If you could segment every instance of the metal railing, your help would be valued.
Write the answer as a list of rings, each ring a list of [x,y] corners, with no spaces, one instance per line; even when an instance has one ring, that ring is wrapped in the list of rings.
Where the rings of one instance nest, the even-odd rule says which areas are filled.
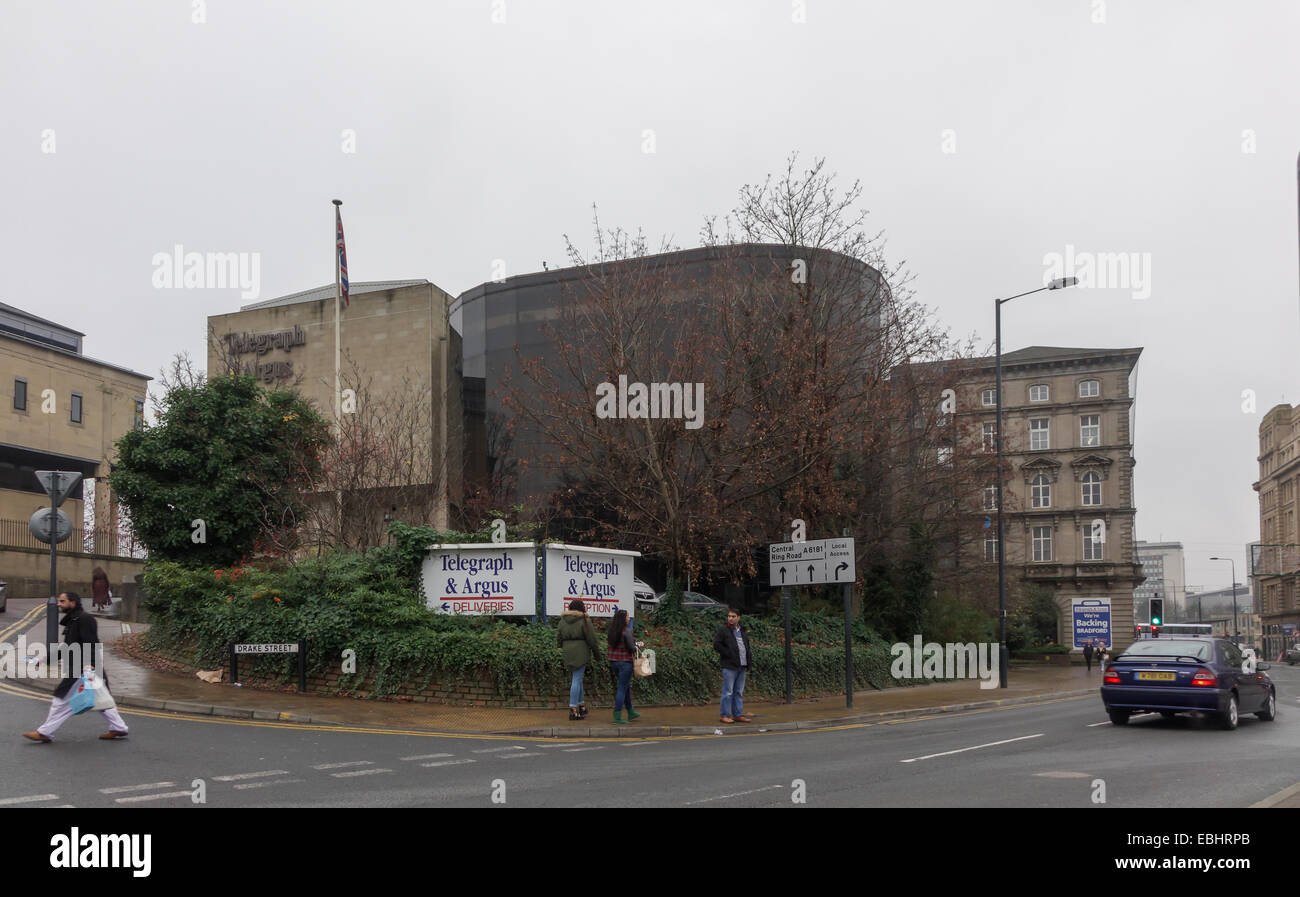
[[[133,539],[110,528],[74,528],[70,537],[58,547],[63,551],[72,551],[118,557],[142,557],[143,553]],[[34,548],[41,549],[48,548],[47,544],[40,541],[32,534],[27,521],[0,519],[0,547]]]

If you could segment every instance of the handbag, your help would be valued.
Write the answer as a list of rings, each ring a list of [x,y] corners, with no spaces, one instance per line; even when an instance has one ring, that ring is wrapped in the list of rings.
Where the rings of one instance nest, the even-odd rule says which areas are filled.
[[[97,684],[94,690],[93,710],[98,711],[104,711],[116,708],[116,703],[109,690],[106,683],[103,679],[97,679]]]
[[[634,674],[638,677],[647,677],[654,674],[656,665],[655,653],[653,649],[643,649],[638,647],[636,656],[633,662],[633,668]]]
[[[75,716],[93,708],[96,695],[96,682],[93,672],[88,672],[75,683],[68,698],[69,706]]]

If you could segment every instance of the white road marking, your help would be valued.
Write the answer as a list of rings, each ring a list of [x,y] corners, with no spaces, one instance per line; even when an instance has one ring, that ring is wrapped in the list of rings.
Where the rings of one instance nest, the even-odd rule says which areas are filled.
[[[335,773],[330,774],[333,777],[351,777],[374,774],[389,773],[394,771],[390,769],[380,768],[373,768],[371,769],[366,769]]]
[[[282,770],[272,770],[268,771],[253,772],[224,776],[218,776],[214,777],[214,781],[228,782],[256,778],[280,775],[289,775],[288,771]]]
[[[473,750],[472,753],[493,753],[509,751],[524,750],[524,748],[520,746],[507,746],[505,747],[498,747]]]
[[[547,744],[541,745],[537,745],[537,747],[545,749],[564,748],[576,746],[580,743],[573,743]]]
[[[0,799],[0,806],[54,800],[58,799],[58,795],[54,794],[28,796],[12,798]]]
[[[464,764],[476,762],[474,759],[460,759],[458,760],[451,760],[426,763],[422,763],[421,766],[426,767],[438,767]]]
[[[177,786],[175,782],[159,782],[161,783],[146,784],[100,789],[100,793],[107,794],[111,794],[126,793],[136,791],[144,791]]]
[[[527,757],[545,756],[541,753],[525,752],[526,753],[510,754],[504,754],[498,759],[507,759]]]
[[[278,779],[268,781],[248,782],[234,785],[235,790],[243,790],[283,784],[296,783],[305,781],[301,779]]]
[[[974,750],[1042,737],[1043,733],[1039,733],[1033,735],[1025,736],[953,750],[909,759],[905,759],[899,762],[908,763],[961,753]]]
[[[644,741],[638,742],[621,742],[619,746],[638,746],[657,743],[656,742]]]
[[[762,788],[730,794],[722,795],[705,799],[689,802],[684,805],[691,805],[743,796],[778,789],[784,789],[788,786],[782,785],[775,785]]]
[[[373,765],[373,761],[366,761],[349,761],[315,765],[311,768],[318,770],[323,770],[359,766]]]
[[[398,758],[402,761],[415,761],[446,758],[453,756],[453,754],[445,753],[437,753],[431,754],[404,757]]]
[[[590,751],[599,750],[603,748],[603,746],[597,746],[593,747],[583,747],[571,748],[565,749],[565,752],[571,752]]]
[[[1107,725],[1111,725],[1113,724],[1109,721],[1100,722],[1086,725],[1088,727],[1095,727]]]
[[[117,798],[115,802],[120,803],[128,803],[180,798],[192,798],[194,792],[187,790],[166,793]]]

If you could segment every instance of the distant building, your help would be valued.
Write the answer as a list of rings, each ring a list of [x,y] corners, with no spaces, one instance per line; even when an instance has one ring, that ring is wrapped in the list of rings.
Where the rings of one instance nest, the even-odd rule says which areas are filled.
[[[1187,621],[1186,600],[1185,565],[1183,546],[1178,542],[1156,542],[1136,541],[1134,553],[1146,579],[1133,593],[1134,609],[1138,622],[1149,622],[1150,599],[1159,597],[1165,601],[1164,612],[1168,622]]]
[[[1257,577],[1254,575],[1259,564],[1262,542],[1254,541],[1246,544],[1246,555],[1248,567],[1248,583],[1250,590],[1252,609],[1257,614],[1261,612]]]
[[[88,595],[93,568],[103,567],[118,595],[140,570],[140,565],[119,537],[119,518],[106,479],[116,459],[115,443],[132,428],[143,425],[148,375],[82,355],[83,333],[0,302],[0,381],[9,391],[0,424],[0,580],[7,582],[10,597],[46,597],[49,589],[49,549],[32,535],[27,524],[32,513],[51,504],[35,473],[38,469],[81,472],[83,478],[60,507],[75,527],[72,537],[60,545],[59,587]],[[91,506],[92,526],[83,527],[87,504]]]
[[[1264,644],[1261,617],[1254,613],[1250,603],[1248,586],[1244,583],[1237,583],[1235,590],[1231,586],[1205,591],[1188,597],[1188,615],[1178,621],[1192,623],[1205,622],[1215,626],[1215,634],[1230,638],[1234,636],[1234,624],[1242,643],[1263,646],[1267,656],[1267,648]],[[1236,611],[1234,620],[1234,599]]]

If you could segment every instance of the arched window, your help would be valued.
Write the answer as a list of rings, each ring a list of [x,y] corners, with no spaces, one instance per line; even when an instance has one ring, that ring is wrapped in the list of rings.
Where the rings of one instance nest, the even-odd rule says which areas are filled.
[[[1048,478],[1044,475],[1039,474],[1031,482],[1031,504],[1033,508],[1049,508],[1051,505],[1050,486]]]
[[[1098,380],[1086,380],[1079,383],[1079,398],[1098,397],[1100,392],[1100,385]]]
[[[1083,506],[1101,506],[1101,477],[1092,471],[1083,476],[1081,483],[1082,501]]]

